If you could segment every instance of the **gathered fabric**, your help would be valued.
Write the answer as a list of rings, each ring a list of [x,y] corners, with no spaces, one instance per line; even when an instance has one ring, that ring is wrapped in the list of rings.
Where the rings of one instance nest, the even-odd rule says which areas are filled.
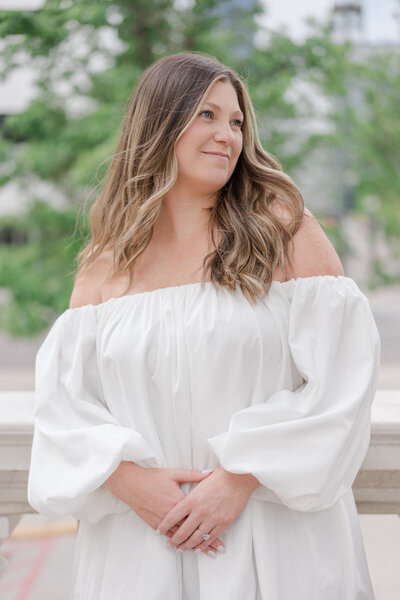
[[[54,323],[36,355],[35,426],[28,486],[29,503],[42,515],[51,518],[71,515],[81,520],[75,548],[73,600],[337,600],[374,600],[352,487],[370,442],[370,416],[380,357],[380,340],[367,298],[352,279],[344,276],[317,276],[272,283],[269,293],[252,306],[239,289],[231,291],[208,282],[188,284],[113,298],[103,303],[65,310]],[[227,552],[214,558],[188,551],[178,554],[128,506],[101,486],[124,459],[145,467],[211,469],[220,466],[233,473],[251,473],[261,482],[234,523],[220,535]],[[195,484],[183,484],[186,494]]]

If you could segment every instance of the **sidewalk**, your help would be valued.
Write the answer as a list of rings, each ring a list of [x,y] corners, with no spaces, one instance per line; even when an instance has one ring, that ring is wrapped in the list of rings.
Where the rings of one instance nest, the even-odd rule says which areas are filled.
[[[71,600],[72,572],[72,559],[75,541],[76,523],[73,519],[52,522],[46,521],[37,515],[25,515],[22,519],[9,540],[5,541],[2,547],[3,556],[9,561],[8,568],[0,580],[0,600]]]
[[[3,555],[10,561],[8,568],[0,581],[0,600],[71,600],[72,570],[72,559],[75,541],[76,522],[71,518],[58,521],[46,521],[37,515],[25,515],[10,539],[3,544]],[[359,515],[371,578],[377,600],[400,600],[400,575],[398,567],[398,558],[400,554],[400,518],[396,515]]]

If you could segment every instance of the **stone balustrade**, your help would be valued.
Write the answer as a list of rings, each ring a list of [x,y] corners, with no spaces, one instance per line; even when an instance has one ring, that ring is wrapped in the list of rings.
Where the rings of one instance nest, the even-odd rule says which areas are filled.
[[[375,514],[380,513],[400,514],[400,390],[378,390],[372,406],[372,421],[370,445],[367,454],[353,485],[354,495],[359,513]],[[26,491],[33,431],[33,418],[34,392],[0,392],[0,541],[9,536],[22,514],[35,512],[28,503]],[[0,574],[5,567],[0,556]]]

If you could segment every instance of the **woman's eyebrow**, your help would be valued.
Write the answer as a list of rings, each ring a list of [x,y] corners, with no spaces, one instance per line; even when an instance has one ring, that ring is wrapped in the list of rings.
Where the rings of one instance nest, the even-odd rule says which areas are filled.
[[[205,101],[203,106],[206,105],[207,105],[215,109],[220,110],[221,108],[221,106],[210,101]],[[241,117],[245,117],[244,116],[241,110],[234,110],[233,112],[232,110],[232,115],[240,115]]]

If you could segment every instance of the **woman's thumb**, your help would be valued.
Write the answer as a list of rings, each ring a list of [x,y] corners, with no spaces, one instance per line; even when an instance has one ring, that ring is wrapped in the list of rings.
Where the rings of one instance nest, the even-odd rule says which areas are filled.
[[[206,470],[202,470],[201,473],[204,474],[208,475],[209,474],[213,472],[213,469],[204,469]]]
[[[176,471],[175,477],[177,481],[186,482],[193,482],[202,480],[211,473],[212,473],[212,469],[207,469],[202,471],[198,470],[180,469]]]

